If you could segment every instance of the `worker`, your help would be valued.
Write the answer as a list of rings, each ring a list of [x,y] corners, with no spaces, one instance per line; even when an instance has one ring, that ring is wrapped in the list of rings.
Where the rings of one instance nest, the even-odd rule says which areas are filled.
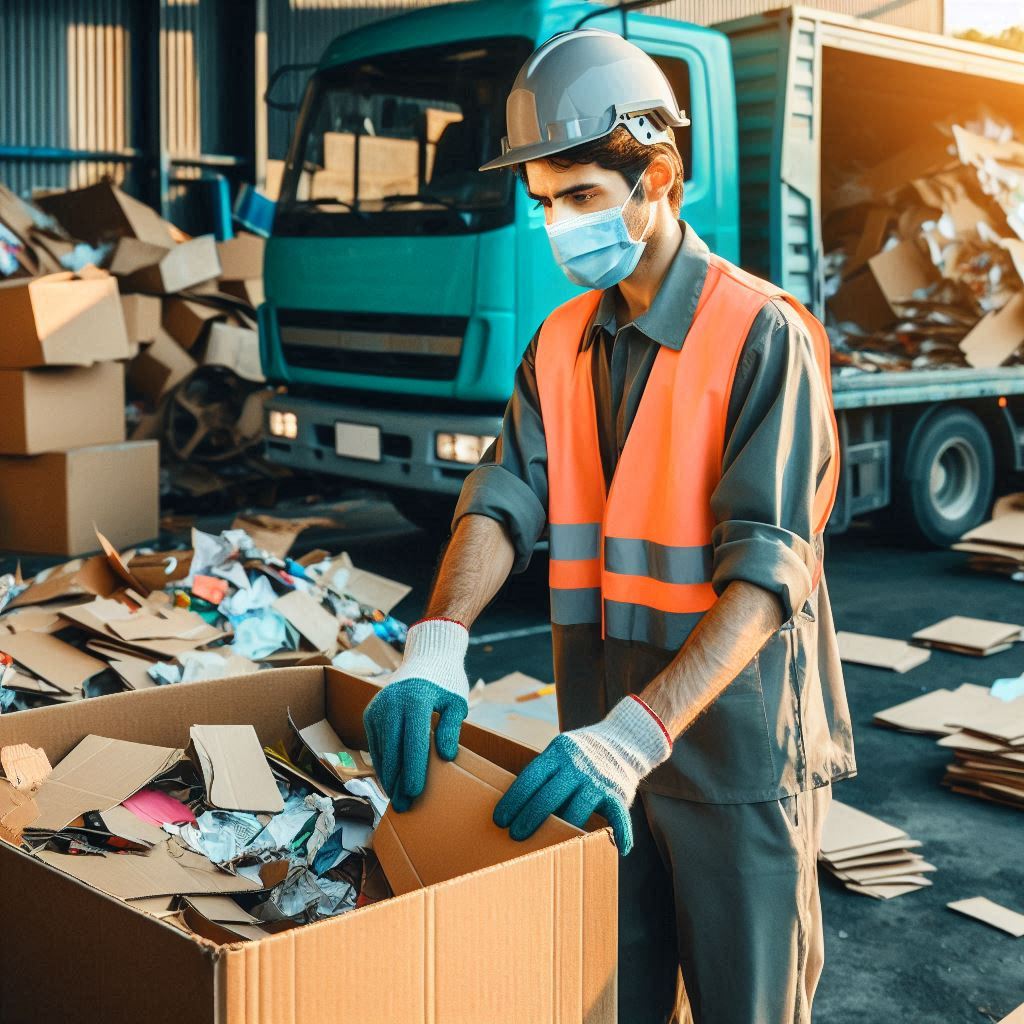
[[[550,313],[530,341],[518,368],[499,436],[464,483],[424,617],[410,626],[403,661],[364,713],[370,753],[395,812],[404,812],[425,787],[432,713],[439,713],[434,742],[440,758],[454,759],[469,692],[465,660],[472,623],[512,572],[523,572],[539,539],[547,534],[554,673],[561,732],[521,772],[494,808],[494,822],[522,841],[553,814],[581,828],[595,811],[610,824],[620,852],[617,995],[619,1024],[663,1024],[674,1017],[680,973],[695,1024],[801,1024],[808,1021],[824,958],[816,862],[833,782],[856,774],[851,726],[823,566],[823,531],[837,493],[839,441],[831,400],[828,341],[822,326],[793,296],[719,258],[680,216],[684,171],[673,131],[689,124],[659,66],[637,46],[613,33],[584,27],[551,37],[525,61],[507,101],[507,131],[501,154],[480,169],[513,168],[542,214],[554,259],[580,292]]]

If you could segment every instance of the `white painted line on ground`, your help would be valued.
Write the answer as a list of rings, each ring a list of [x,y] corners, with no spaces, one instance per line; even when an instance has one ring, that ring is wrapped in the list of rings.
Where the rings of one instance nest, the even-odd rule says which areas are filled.
[[[499,642],[510,639],[550,632],[550,624],[529,627],[474,636],[470,635],[469,645],[476,645]]]

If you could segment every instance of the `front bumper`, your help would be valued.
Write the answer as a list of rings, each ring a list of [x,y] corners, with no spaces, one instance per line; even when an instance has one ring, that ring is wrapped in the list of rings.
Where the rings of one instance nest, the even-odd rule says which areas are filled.
[[[474,466],[439,460],[435,453],[435,433],[454,432],[498,436],[503,417],[442,411],[418,412],[377,409],[339,402],[280,395],[267,402],[266,415],[275,410],[294,413],[298,423],[297,438],[271,437],[264,427],[264,452],[269,461],[299,469],[337,475],[388,489],[412,490],[458,496],[464,480]],[[338,421],[376,426],[381,429],[382,458],[379,462],[341,456],[334,449],[335,425]]]

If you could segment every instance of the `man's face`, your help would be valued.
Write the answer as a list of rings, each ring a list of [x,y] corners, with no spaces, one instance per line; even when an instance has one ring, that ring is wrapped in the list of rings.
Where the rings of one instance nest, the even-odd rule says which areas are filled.
[[[627,183],[621,172],[606,169],[595,163],[575,164],[565,169],[554,167],[543,159],[526,162],[525,167],[529,197],[543,206],[546,224],[550,226],[567,219],[584,214],[604,210],[622,204],[629,194],[632,183]],[[644,185],[640,184],[633,194],[633,198],[624,211],[627,225],[633,238],[638,239],[647,220],[648,212],[644,197]]]

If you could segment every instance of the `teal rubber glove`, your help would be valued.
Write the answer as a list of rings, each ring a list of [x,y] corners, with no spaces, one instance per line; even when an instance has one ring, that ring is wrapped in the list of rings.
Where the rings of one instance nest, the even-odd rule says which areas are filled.
[[[377,777],[396,812],[404,812],[422,792],[425,786],[431,736],[432,714],[438,712],[440,717],[435,736],[436,748],[441,759],[450,761],[456,758],[461,725],[468,713],[469,684],[464,666],[469,634],[465,625],[452,619],[432,618],[421,620],[409,627],[402,663],[365,709],[363,719],[369,750]]]
[[[629,811],[640,780],[671,755],[672,741],[663,723],[641,699],[633,695],[623,698],[599,724],[559,734],[527,765],[495,807],[492,821],[502,828],[508,827],[511,838],[521,840],[530,837],[551,813],[581,829],[595,811],[610,823],[620,855],[626,856],[634,845]]]

